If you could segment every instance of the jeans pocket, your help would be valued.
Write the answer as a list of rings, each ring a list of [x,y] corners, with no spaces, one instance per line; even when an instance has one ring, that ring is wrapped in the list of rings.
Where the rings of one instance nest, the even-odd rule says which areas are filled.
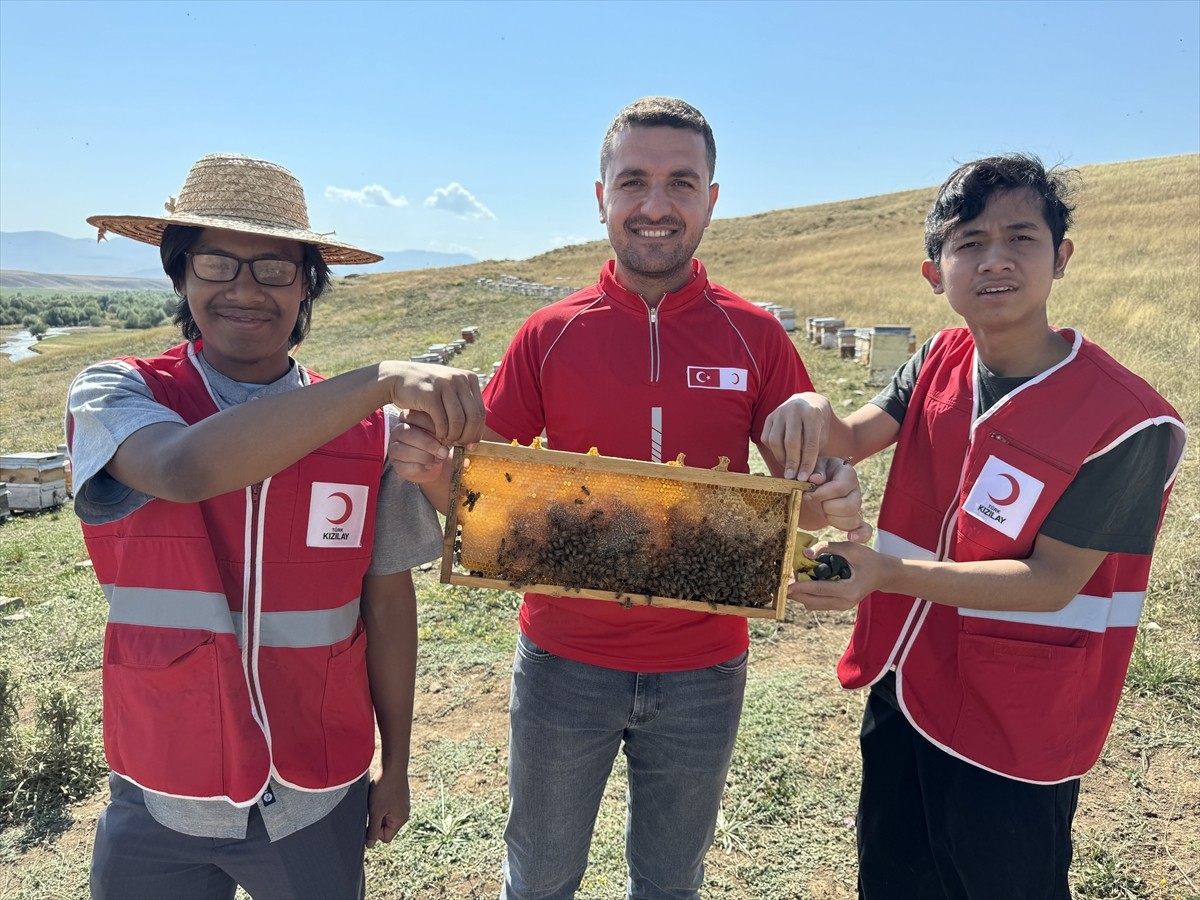
[[[710,667],[716,671],[725,674],[738,674],[746,669],[748,662],[748,650],[722,663]]]
[[[556,655],[544,649],[535,643],[522,632],[518,632],[517,653],[525,659],[536,662],[557,659]]]

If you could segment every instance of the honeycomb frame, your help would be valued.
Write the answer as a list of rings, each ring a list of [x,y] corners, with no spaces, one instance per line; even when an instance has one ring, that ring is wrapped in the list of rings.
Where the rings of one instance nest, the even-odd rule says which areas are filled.
[[[442,583],[618,602],[626,607],[657,606],[757,618],[784,618],[802,495],[816,488],[810,483],[727,471],[725,459],[716,469],[691,468],[679,462],[665,464],[544,449],[535,441],[531,447],[482,441],[471,453],[455,447],[449,509],[445,524],[441,577]]]

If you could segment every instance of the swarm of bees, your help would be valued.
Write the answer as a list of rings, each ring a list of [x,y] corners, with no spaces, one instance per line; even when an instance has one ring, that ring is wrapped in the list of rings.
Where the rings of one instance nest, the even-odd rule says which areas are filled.
[[[513,589],[541,585],[697,601],[713,605],[770,608],[776,605],[785,550],[788,495],[769,491],[750,491],[662,478],[644,478],[523,464],[519,461],[474,460],[462,477],[458,514],[459,540],[455,545],[457,562],[473,575],[504,581]]]

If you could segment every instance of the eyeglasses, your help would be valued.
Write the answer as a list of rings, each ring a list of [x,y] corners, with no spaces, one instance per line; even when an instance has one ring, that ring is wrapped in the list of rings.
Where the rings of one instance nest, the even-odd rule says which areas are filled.
[[[184,254],[191,260],[192,270],[196,277],[204,281],[224,283],[234,281],[238,276],[243,264],[247,264],[256,282],[260,285],[278,287],[294,284],[301,264],[288,260],[267,258],[251,259],[243,259],[224,253],[188,253]]]

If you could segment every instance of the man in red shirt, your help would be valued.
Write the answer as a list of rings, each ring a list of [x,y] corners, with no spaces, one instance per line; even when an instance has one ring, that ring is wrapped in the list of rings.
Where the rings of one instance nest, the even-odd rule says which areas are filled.
[[[543,433],[553,449],[584,453],[594,446],[605,456],[665,462],[685,453],[687,465],[710,468],[728,456],[730,470],[748,472],[750,441],[759,444],[764,421],[774,409],[811,384],[794,344],[776,318],[711,281],[695,254],[718,197],[712,129],[697,110],[678,99],[642,98],[617,114],[604,139],[596,197],[616,258],[603,268],[598,283],[534,313],[520,328],[485,393],[488,439],[527,443]],[[629,770],[627,846],[630,898],[697,898],[703,879],[703,859],[711,843],[742,707],[749,641],[744,617],[529,594],[522,605],[510,707],[508,850],[502,899],[572,898],[583,876],[598,807],[617,752],[623,747]],[[788,475],[820,485],[805,501],[801,524],[814,528],[830,524],[865,540],[857,478],[841,459],[817,459],[815,449],[790,446],[799,462]],[[392,457],[407,478],[428,482],[430,499],[445,504],[443,449],[415,428],[394,434]],[[786,474],[774,455],[763,452],[773,475]]]

